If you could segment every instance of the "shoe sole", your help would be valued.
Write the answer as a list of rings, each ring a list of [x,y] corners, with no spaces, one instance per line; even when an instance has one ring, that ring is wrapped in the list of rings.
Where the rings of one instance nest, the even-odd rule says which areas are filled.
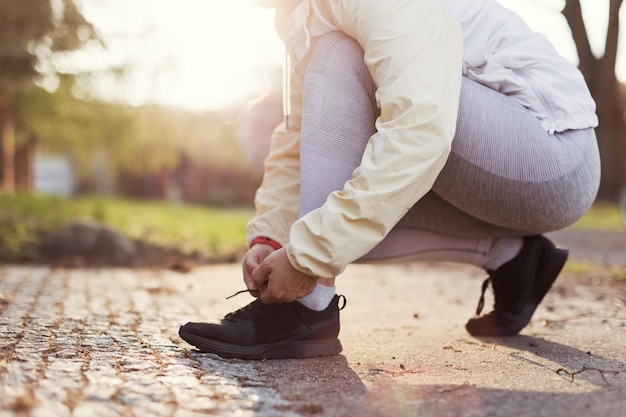
[[[569,251],[566,249],[556,249],[549,261],[538,274],[532,286],[527,303],[519,316],[514,321],[508,320],[500,316],[500,320],[507,324],[494,324],[490,326],[478,325],[471,325],[472,322],[477,323],[483,320],[491,320],[487,316],[471,319],[465,327],[473,336],[488,336],[507,337],[517,335],[529,323],[537,308],[550,289],[563,268],[569,256]]]
[[[178,333],[182,339],[205,353],[213,353],[226,358],[233,358],[259,360],[264,359],[279,359],[310,358],[336,355],[342,351],[342,346],[339,339],[307,340],[308,341],[285,341],[273,343],[250,346],[244,346],[226,343],[208,339],[192,334],[184,332]]]

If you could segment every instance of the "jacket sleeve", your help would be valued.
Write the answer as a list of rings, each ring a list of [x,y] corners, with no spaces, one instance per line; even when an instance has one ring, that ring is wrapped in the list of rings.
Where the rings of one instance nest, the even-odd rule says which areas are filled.
[[[460,25],[447,11],[439,0],[327,0],[330,20],[341,30],[358,41],[365,52],[365,61],[377,87],[376,99],[382,113],[376,123],[377,133],[372,136],[365,150],[361,165],[342,189],[331,194],[324,205],[296,221],[291,228],[287,254],[294,268],[309,275],[331,277],[340,274],[347,264],[359,258],[375,247],[416,202],[430,190],[447,159],[455,129],[461,81],[462,59],[462,35]]]
[[[269,237],[284,246],[288,242],[290,228],[298,216],[299,209],[300,171],[300,164],[299,160],[300,150],[301,102],[302,92],[300,78],[295,72],[291,77],[290,93],[291,105],[291,112],[289,126],[284,122],[277,127],[272,134],[269,153],[264,163],[264,174],[262,183],[255,195],[255,204],[256,210],[254,218],[247,224],[247,235],[248,243],[256,237],[263,236]]]

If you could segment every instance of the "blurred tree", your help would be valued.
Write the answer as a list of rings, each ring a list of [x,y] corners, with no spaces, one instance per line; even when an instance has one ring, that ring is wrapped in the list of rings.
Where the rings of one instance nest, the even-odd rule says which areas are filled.
[[[31,140],[36,140],[42,144],[46,151],[70,156],[79,177],[88,177],[92,172],[94,157],[109,149],[120,149],[125,152],[128,142],[132,142],[132,137],[136,124],[134,117],[134,109],[120,104],[103,102],[94,100],[89,101],[76,99],[72,92],[73,83],[70,76],[61,75],[59,86],[55,92],[51,93],[41,88],[34,88],[14,98],[13,106],[20,111],[16,118],[17,122],[28,133]]]
[[[16,149],[24,146],[29,147],[36,141],[37,132],[31,128],[36,125],[33,119],[49,114],[51,107],[34,105],[34,109],[40,109],[39,113],[33,111],[31,104],[38,100],[51,105],[52,96],[44,97],[44,88],[51,90],[58,88],[60,72],[55,64],[55,59],[58,55],[76,50],[90,42],[99,40],[94,28],[82,15],[74,0],[15,0],[0,2],[0,191],[13,192],[16,182],[21,185],[25,182],[15,178],[15,163]],[[24,123],[30,119],[31,123]]]
[[[579,59],[579,67],[585,78],[592,94],[597,104],[597,112],[600,122],[597,132],[602,162],[602,178],[598,198],[602,200],[609,200],[616,201],[619,195],[621,186],[626,180],[626,123],[624,117],[624,105],[620,96],[620,86],[615,73],[616,60],[618,47],[619,23],[619,13],[623,0],[609,0],[610,4],[605,48],[603,56],[597,58],[592,52],[583,17],[580,0],[565,0],[565,6],[562,11],[572,32]]]

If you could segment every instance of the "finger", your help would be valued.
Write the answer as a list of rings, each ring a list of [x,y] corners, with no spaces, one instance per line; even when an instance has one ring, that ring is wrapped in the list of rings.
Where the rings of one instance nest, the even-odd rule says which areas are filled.
[[[245,284],[248,290],[255,291],[250,294],[258,298],[258,286],[252,277],[252,273],[258,266],[261,261],[256,251],[249,251],[246,256],[243,263],[243,279]]]
[[[290,303],[294,301],[298,298],[298,291],[290,291],[281,283],[274,280],[270,279],[267,284],[263,289],[260,296],[261,300],[266,304],[281,303]]]
[[[265,284],[269,281],[269,278],[273,269],[272,265],[267,258],[257,266],[251,273],[251,277],[258,288]]]
[[[252,271],[257,267],[253,264],[255,263],[248,262],[244,262],[243,269],[243,279],[246,286],[249,290],[258,290],[258,287],[256,283],[252,277]]]
[[[269,290],[268,290],[267,286],[265,286],[261,289],[259,297],[264,304],[274,304],[278,302],[278,298]]]
[[[276,290],[271,280],[262,285],[259,289],[259,297],[264,304],[273,304],[279,302],[280,298],[280,295]]]

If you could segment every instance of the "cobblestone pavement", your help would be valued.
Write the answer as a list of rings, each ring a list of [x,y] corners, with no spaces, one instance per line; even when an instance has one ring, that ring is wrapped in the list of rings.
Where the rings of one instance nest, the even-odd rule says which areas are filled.
[[[551,416],[626,416],[626,297],[609,286],[592,287],[560,280],[521,337],[477,340],[467,335],[462,327],[476,305],[482,273],[476,269],[442,264],[382,266],[350,265],[337,286],[349,301],[342,313],[342,355],[306,360],[261,361],[228,360],[195,351],[177,337],[178,326],[190,320],[218,318],[250,301],[246,294],[230,300],[223,299],[241,287],[240,265],[220,265],[200,268],[188,274],[160,271],[134,271],[121,269],[75,270],[9,266],[0,267],[0,417],[17,416],[252,416]]]

